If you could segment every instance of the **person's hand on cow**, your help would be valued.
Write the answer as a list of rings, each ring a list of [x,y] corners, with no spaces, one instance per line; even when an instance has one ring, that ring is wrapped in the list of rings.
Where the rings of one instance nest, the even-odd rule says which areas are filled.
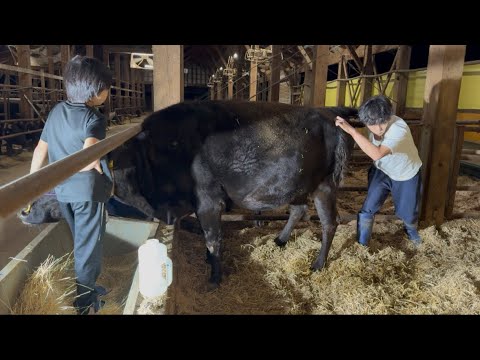
[[[356,131],[355,128],[350,125],[346,120],[339,116],[337,116],[336,119],[335,125],[339,127],[344,131],[351,135]]]

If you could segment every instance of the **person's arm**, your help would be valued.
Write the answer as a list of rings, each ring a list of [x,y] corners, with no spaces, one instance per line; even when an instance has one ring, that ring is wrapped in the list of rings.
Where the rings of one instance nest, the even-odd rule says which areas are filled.
[[[48,155],[48,143],[40,139],[34,151],[31,164],[30,173],[32,173],[38,171],[46,162]]]
[[[101,169],[100,159],[98,159],[88,165],[84,168],[79,171],[87,171],[92,169],[96,169],[100,174],[103,174],[102,167]],[[84,149],[93,145],[101,141],[94,137],[87,137],[84,143],[83,149]]]
[[[387,155],[392,153],[391,149],[383,145],[377,146],[372,143],[364,136],[353,127],[344,119],[337,115],[336,122],[336,126],[338,126],[344,131],[351,135],[354,140],[358,145],[371,159],[375,161],[380,159]]]

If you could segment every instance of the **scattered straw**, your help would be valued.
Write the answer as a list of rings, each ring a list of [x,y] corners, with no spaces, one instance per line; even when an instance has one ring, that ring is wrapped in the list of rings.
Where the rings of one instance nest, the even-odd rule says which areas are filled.
[[[182,231],[178,234],[173,268],[178,274],[175,289],[175,313],[182,314],[480,314],[480,220],[461,219],[445,223],[438,231],[431,227],[420,230],[424,242],[418,250],[404,236],[401,222],[376,223],[370,249],[355,243],[355,221],[339,226],[330,252],[328,265],[325,270],[312,273],[309,268],[320,250],[321,230],[315,222],[301,223],[293,233],[285,248],[280,248],[272,241],[282,228],[282,222],[270,223],[264,228],[239,228],[247,223],[224,224],[223,281],[218,289],[211,291],[207,290],[207,281],[210,274],[210,266],[205,263],[205,246],[202,237]]]
[[[12,314],[76,314],[73,304],[76,296],[76,288],[73,256],[71,253],[56,259],[50,255],[27,280],[24,288],[12,310]],[[137,261],[137,252],[134,251],[124,255],[112,257],[104,257],[102,265],[102,271],[96,283],[103,286],[110,292],[101,299],[106,301],[105,307],[100,310],[98,314],[122,314]]]

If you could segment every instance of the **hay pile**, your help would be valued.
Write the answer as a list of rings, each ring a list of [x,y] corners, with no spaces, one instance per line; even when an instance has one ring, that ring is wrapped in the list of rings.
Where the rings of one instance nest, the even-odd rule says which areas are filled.
[[[205,245],[200,236],[181,231],[176,242],[174,269],[178,274],[175,290],[175,313],[182,314],[480,314],[480,221],[463,219],[448,222],[438,231],[431,227],[419,231],[424,242],[417,251],[403,235],[401,223],[376,223],[370,248],[364,248],[355,242],[355,221],[339,226],[329,254],[329,263],[325,271],[310,273],[309,266],[317,255],[320,247],[320,229],[313,222],[300,224],[285,248],[281,249],[274,244],[273,240],[282,227],[282,222],[271,223],[263,228],[248,228],[240,230],[240,223],[226,225],[223,256],[224,274],[222,285],[214,291],[207,291],[207,280],[210,274],[210,268],[205,262]]]
[[[50,256],[38,267],[26,281],[25,286],[12,310],[12,314],[76,314],[73,304],[76,294],[76,289],[73,257],[71,253],[57,259]],[[101,299],[107,302],[98,314],[122,314],[137,262],[137,252],[133,251],[124,255],[112,257],[104,257],[102,264],[102,271],[96,283],[103,286],[110,292]]]

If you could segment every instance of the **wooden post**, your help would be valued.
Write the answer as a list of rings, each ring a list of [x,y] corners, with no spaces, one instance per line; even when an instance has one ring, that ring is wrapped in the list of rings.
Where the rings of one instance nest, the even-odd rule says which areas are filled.
[[[312,105],[312,99],[313,101],[312,93],[313,77],[313,73],[311,69],[307,66],[305,68],[305,72],[303,86],[303,105],[310,106]]]
[[[272,45],[272,58],[270,70],[270,90],[268,96],[268,101],[273,102],[279,102],[280,92],[280,79],[281,61],[282,63],[281,54],[281,45]]]
[[[367,78],[362,78],[361,82],[362,82],[361,86],[360,105],[362,104],[372,96],[372,92],[374,80],[372,76]],[[367,45],[364,58],[364,64],[363,69],[364,67],[363,75],[373,75],[373,64],[372,45]]]
[[[10,85],[10,72],[5,70],[4,74],[5,74],[4,82],[5,88],[4,86],[2,96],[3,100],[3,104],[4,118],[6,120],[10,119],[10,91],[8,85]],[[0,147],[1,145],[1,140],[0,142]]]
[[[210,100],[215,100],[215,83],[213,83],[212,87],[210,89]]]
[[[219,81],[221,82],[216,83],[216,96],[217,100],[222,100],[223,98],[222,94],[223,90],[223,82]]]
[[[234,77],[230,76],[228,78],[228,98],[230,101],[233,97],[233,78]]]
[[[345,72],[344,62],[345,60],[344,56],[342,56],[340,62],[338,63],[337,84],[336,105],[337,106],[345,106],[345,102],[346,88],[347,84],[346,81],[339,81],[342,79],[347,79],[347,75]]]
[[[257,90],[257,63],[256,61],[252,61],[250,62],[249,85],[249,100],[252,101],[257,101],[257,94],[256,96]]]
[[[152,45],[153,50],[154,70],[153,74],[154,112],[169,106],[183,101],[184,97],[183,45]]]
[[[70,45],[61,45],[61,60],[62,72],[61,70],[62,76],[66,64],[70,59]]]
[[[114,103],[115,108],[121,108],[123,103],[122,98],[122,91],[118,89],[121,88],[121,58],[119,53],[115,53],[114,58],[115,83],[115,86],[118,87],[116,90],[115,88],[115,105]]]
[[[41,76],[40,74],[40,76],[42,96],[42,101],[43,109],[47,109],[46,108],[46,101],[47,103],[46,96],[46,86],[44,73],[44,69],[40,69]],[[46,111],[44,110],[41,112]]]
[[[19,84],[21,88],[19,93],[20,99],[20,114],[21,118],[33,118],[33,110],[25,97],[26,95],[32,102],[32,75],[25,73],[19,73]],[[18,66],[22,68],[30,69],[30,45],[17,45],[18,61]]]
[[[124,81],[124,87],[125,91],[124,92],[125,96],[123,104],[127,108],[131,106],[131,91],[127,91],[131,89],[130,82],[130,60],[128,55],[122,56],[122,59],[123,57],[121,69],[122,67],[122,78]],[[126,111],[130,113],[131,108]]]
[[[108,92],[110,94],[109,95],[104,103],[104,108],[103,106],[104,112],[104,116],[106,117],[107,121],[107,126],[110,126],[110,122],[111,102],[111,94],[112,92],[110,88]],[[109,56],[110,54],[107,46],[103,45],[103,62],[108,68],[110,67],[109,60]]]
[[[49,95],[48,97],[50,101],[49,106],[49,110],[53,105],[53,104],[57,102],[57,94],[56,90],[57,88],[56,83],[57,85],[57,80],[49,78],[48,81]],[[53,48],[53,46],[47,44],[48,69],[48,73],[53,75],[55,72]]]
[[[131,106],[133,106],[135,111],[136,111],[139,105],[138,104],[137,82],[137,71],[139,71],[131,67],[130,71],[131,87],[131,89],[135,92],[132,92],[132,97]]]
[[[425,221],[427,225],[434,223],[438,225],[443,224],[446,208],[452,152],[451,149],[453,141],[454,130],[456,125],[456,117],[466,49],[465,45],[430,45],[424,97],[422,143],[420,153],[423,166],[423,195],[420,213],[420,218]]]
[[[86,56],[89,57],[94,57],[94,45],[85,45],[86,49]]]
[[[313,75],[313,81],[312,86],[313,94],[312,105],[315,107],[325,107],[326,95],[327,80],[328,68],[328,63],[330,51],[329,50],[329,45],[317,45],[314,50],[314,58],[312,71]]]
[[[455,139],[454,145],[452,148],[453,153],[451,157],[452,161],[451,166],[451,174],[448,187],[449,195],[447,201],[446,211],[445,216],[448,220],[452,217],[454,206],[457,184],[458,177],[460,166],[460,161],[462,154],[462,149],[464,141],[464,136],[465,126],[456,126],[455,128],[454,141]]]
[[[395,74],[395,81],[393,87],[393,110],[396,115],[400,117],[404,117],[405,109],[406,99],[408,80],[408,73],[401,72]],[[396,68],[399,70],[409,69],[410,65],[411,51],[411,46],[405,45],[401,45],[397,51],[399,52],[397,58]]]

